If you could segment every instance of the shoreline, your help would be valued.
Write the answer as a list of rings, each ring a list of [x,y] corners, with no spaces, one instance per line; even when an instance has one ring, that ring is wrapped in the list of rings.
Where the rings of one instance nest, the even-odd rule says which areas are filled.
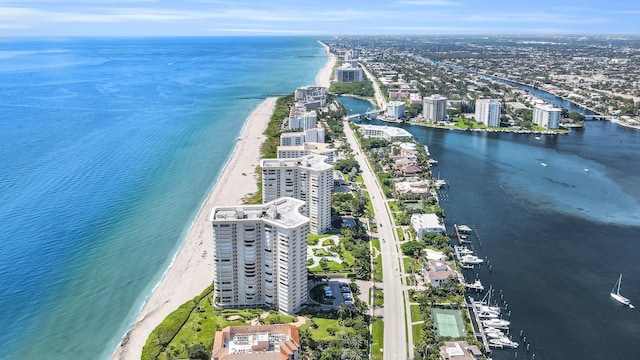
[[[205,241],[211,231],[207,219],[213,206],[240,204],[246,194],[233,190],[239,188],[245,189],[247,194],[257,191],[257,185],[254,176],[255,166],[259,164],[260,146],[265,138],[263,134],[274,110],[276,98],[267,98],[254,109],[246,119],[235,147],[212,189],[200,208],[182,244],[161,279],[153,289],[135,320],[112,354],[111,359],[139,359],[144,345],[149,335],[167,316],[181,305],[199,294],[213,282],[213,272],[209,246]]]
[[[241,204],[244,197],[258,190],[254,172],[260,161],[260,147],[266,138],[263,134],[274,111],[277,98],[272,97],[266,99],[254,108],[244,123],[233,151],[230,157],[208,195],[200,207],[196,216],[191,224],[186,236],[161,278],[143,304],[135,320],[112,353],[109,359],[116,360],[140,359],[142,353],[142,349],[152,331],[172,312],[181,305],[199,294],[213,282],[212,249],[208,240],[212,239],[212,230],[207,219],[214,206]],[[318,41],[325,49],[328,58],[325,64],[316,75],[315,80],[317,86],[329,87],[331,74],[337,58],[329,52],[329,47]]]

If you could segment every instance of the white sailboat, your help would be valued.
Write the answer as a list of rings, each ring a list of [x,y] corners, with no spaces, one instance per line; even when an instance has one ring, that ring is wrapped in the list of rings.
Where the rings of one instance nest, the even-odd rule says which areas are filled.
[[[621,273],[620,276],[610,293],[611,298],[628,307],[633,309],[634,307],[630,302],[630,300],[624,296],[620,295],[620,289],[622,277]]]

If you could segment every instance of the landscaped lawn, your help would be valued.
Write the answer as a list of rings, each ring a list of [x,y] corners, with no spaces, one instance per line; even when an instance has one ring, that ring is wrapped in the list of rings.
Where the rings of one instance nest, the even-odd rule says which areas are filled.
[[[423,324],[415,324],[417,325],[412,325],[412,332],[413,340],[414,344],[418,342],[420,340],[421,336],[421,331]]]
[[[383,291],[379,289],[375,289],[374,300],[374,305],[380,307],[378,306],[382,306],[384,303],[384,295]]]
[[[311,321],[307,321],[304,325],[299,328],[300,332],[306,329],[309,329],[312,338],[316,341],[334,340],[337,339],[337,336],[341,336],[340,333],[344,331],[344,333],[349,334],[355,334],[354,329],[340,325],[337,319],[324,318],[320,317],[314,317],[305,315],[317,325],[317,329],[311,329],[310,327]],[[335,335],[330,335],[330,329],[335,330]]]
[[[351,253],[344,248],[344,245],[341,241],[339,246],[340,250],[340,257],[342,261],[350,265],[354,264],[355,259]]]
[[[334,240],[332,238],[328,238],[324,240],[323,239],[322,245],[325,246],[330,246],[335,245]]]
[[[381,319],[376,318],[373,322],[372,327],[372,333],[371,356],[371,360],[381,360],[383,357],[383,353],[381,350],[384,346],[383,342],[384,336],[384,325]]]
[[[381,281],[383,280],[382,267],[382,262],[381,255],[379,255],[375,257],[374,262],[374,273],[375,271],[374,277],[376,281]]]
[[[419,305],[410,305],[411,319],[412,322],[422,321],[423,319],[419,307]]]
[[[298,321],[296,316],[291,316],[283,315],[275,313],[270,313],[264,320],[265,325],[266,324],[281,324],[294,322]]]
[[[314,255],[319,257],[328,256],[330,255],[328,251],[322,248],[314,248],[313,251]]]
[[[378,250],[379,253],[381,250],[380,240],[378,238],[374,238],[372,241],[373,247]]]
[[[403,259],[405,271],[408,275],[409,274],[413,273],[421,268],[414,258],[406,257],[403,258]]]

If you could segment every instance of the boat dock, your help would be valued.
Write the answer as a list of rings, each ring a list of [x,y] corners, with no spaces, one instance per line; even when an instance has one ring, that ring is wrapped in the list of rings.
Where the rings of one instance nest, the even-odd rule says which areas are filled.
[[[472,313],[475,320],[475,327],[472,321],[472,327],[474,332],[474,336],[481,339],[486,353],[491,353],[492,350],[490,346],[486,335],[481,324],[480,319],[477,312],[474,307],[472,297],[467,302],[467,309],[470,320],[472,318],[471,313]]]
[[[466,225],[461,225],[459,228],[457,224],[454,224],[454,230],[457,240],[460,245],[469,243],[471,242],[467,239],[466,230]]]

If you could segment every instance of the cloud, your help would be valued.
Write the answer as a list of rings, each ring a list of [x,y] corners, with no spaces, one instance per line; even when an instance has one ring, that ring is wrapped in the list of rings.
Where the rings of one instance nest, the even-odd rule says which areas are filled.
[[[452,1],[444,0],[400,0],[396,3],[402,4],[422,6],[458,6],[461,4],[460,3]]]
[[[324,32],[317,31],[313,30],[297,30],[281,29],[259,28],[207,28],[206,31],[218,34],[252,34],[279,35],[287,35],[320,34],[324,34]]]
[[[557,24],[580,24],[584,25],[589,24],[601,24],[610,22],[610,19],[601,17],[590,17],[571,15],[566,15],[555,13],[537,13],[533,12],[521,13],[517,12],[509,13],[501,13],[482,14],[470,15],[461,15],[459,20],[463,21],[483,23],[534,23]]]

